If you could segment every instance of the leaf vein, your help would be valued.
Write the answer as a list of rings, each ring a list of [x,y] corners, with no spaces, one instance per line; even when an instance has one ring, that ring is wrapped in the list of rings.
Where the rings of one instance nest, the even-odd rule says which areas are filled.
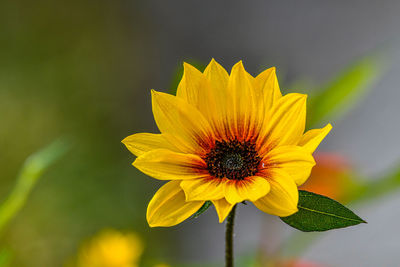
[[[303,209],[306,210],[313,212],[314,212],[322,214],[329,216],[336,217],[341,219],[348,220],[352,221],[359,222],[359,223],[363,221],[361,220],[356,219],[348,218],[334,214],[329,213],[321,211],[315,210],[301,206],[299,205],[298,207]]]

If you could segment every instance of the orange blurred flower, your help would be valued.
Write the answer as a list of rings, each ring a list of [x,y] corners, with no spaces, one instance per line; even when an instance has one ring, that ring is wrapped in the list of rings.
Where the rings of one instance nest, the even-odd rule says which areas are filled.
[[[323,265],[313,262],[304,260],[292,259],[294,260],[289,260],[276,263],[277,264],[272,266],[274,267],[325,267],[325,265]]]
[[[341,202],[347,202],[353,189],[356,184],[352,178],[351,166],[348,160],[344,156],[333,153],[316,153],[314,157],[316,161],[316,165],[312,170],[310,177],[305,184],[300,187],[300,189],[324,195]]]

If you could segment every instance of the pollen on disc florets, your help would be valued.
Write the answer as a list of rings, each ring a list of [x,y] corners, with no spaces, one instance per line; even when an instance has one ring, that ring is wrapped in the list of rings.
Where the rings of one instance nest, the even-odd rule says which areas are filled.
[[[242,180],[247,177],[255,175],[258,171],[261,160],[261,157],[259,157],[255,148],[255,144],[249,141],[241,141],[236,140],[220,141],[216,141],[214,146],[209,153],[204,157],[207,164],[207,169],[212,176],[219,178],[223,178],[225,177],[231,180]]]

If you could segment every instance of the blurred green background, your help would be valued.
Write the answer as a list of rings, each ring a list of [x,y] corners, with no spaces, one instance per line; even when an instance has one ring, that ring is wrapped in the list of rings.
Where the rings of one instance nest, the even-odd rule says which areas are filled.
[[[14,186],[17,175],[26,157],[62,136],[68,138],[70,145],[69,152],[46,171],[34,189],[25,206],[0,237],[0,243],[11,249],[14,260],[12,266],[59,266],[76,252],[81,241],[105,227],[114,227],[120,229],[133,229],[139,232],[150,232],[144,220],[148,200],[154,190],[154,182],[141,176],[131,165],[133,158],[123,147],[120,141],[129,134],[143,130],[136,127],[138,121],[150,121],[151,110],[143,110],[142,98],[149,96],[149,82],[153,74],[148,63],[152,56],[148,54],[149,37],[146,28],[146,24],[140,12],[125,13],[122,4],[111,1],[1,1],[0,6],[0,151],[0,200],[4,200]],[[154,242],[153,253],[157,254],[158,242]]]

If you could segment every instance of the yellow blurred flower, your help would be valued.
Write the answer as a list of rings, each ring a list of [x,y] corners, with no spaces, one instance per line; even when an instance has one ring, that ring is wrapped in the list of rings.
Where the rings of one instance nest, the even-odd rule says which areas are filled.
[[[241,61],[234,65],[230,74],[213,59],[203,73],[188,64],[184,64],[184,73],[177,90],[177,96],[152,91],[153,114],[161,134],[140,133],[129,136],[122,141],[132,153],[138,157],[133,165],[146,174],[160,180],[172,180],[159,189],[149,204],[147,212],[147,219],[150,226],[173,226],[193,215],[208,199],[213,202],[221,223],[227,217],[233,206],[245,200],[252,201],[261,211],[278,216],[289,216],[297,211],[298,195],[297,187],[306,181],[315,163],[312,154],[319,144],[332,128],[330,124],[321,129],[311,130],[305,133],[306,107],[306,95],[293,93],[282,96],[280,91],[274,68],[268,69],[255,77],[246,72]]]
[[[137,267],[139,259],[143,251],[143,246],[139,238],[134,233],[122,233],[115,230],[109,229],[103,231],[83,245],[78,255],[78,267]]]
[[[153,266],[155,267],[170,267],[170,265],[161,263],[162,264],[157,264]]]

